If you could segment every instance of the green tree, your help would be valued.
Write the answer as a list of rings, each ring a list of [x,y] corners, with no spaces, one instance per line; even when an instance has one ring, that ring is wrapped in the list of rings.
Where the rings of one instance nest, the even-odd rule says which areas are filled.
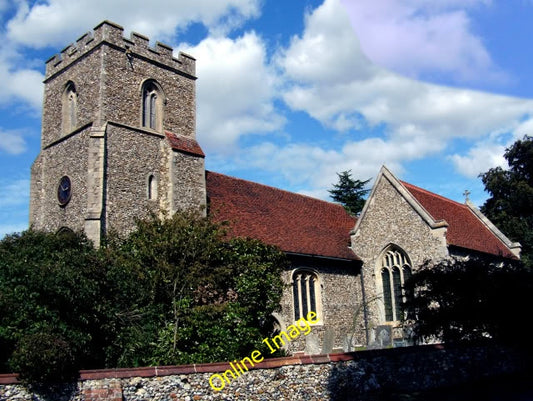
[[[523,320],[531,303],[531,293],[533,289],[533,273],[517,261],[508,260],[497,262],[473,258],[466,260],[447,260],[435,265],[427,262],[406,282],[407,303],[404,305],[409,324],[413,329],[415,340],[421,341],[435,339],[450,343],[461,342],[475,342],[491,340],[512,344],[531,341],[527,336],[521,336],[517,331],[517,323]]]
[[[116,265],[112,270],[123,269],[137,272],[137,291],[144,293],[144,300],[136,305],[123,305],[124,310],[122,314],[133,318],[130,322],[117,329],[120,343],[115,348],[123,353],[114,356],[121,366],[153,364],[171,364],[228,360],[239,357],[259,347],[263,338],[271,334],[270,316],[279,306],[282,290],[281,272],[287,263],[284,254],[277,249],[254,240],[240,239],[227,240],[223,226],[212,222],[207,218],[190,213],[176,213],[173,217],[161,220],[155,217],[138,223],[137,230],[124,240],[112,239],[106,251]]]
[[[505,170],[500,167],[493,168],[480,175],[486,190],[491,196],[480,209],[483,213],[512,240],[520,242],[522,246],[522,259],[527,266],[532,267],[533,261],[533,137],[527,136],[517,141],[507,149],[504,155],[510,167]]]
[[[30,230],[4,238],[0,243],[0,372],[17,371],[28,381],[39,382],[71,378],[80,368],[129,367],[144,365],[207,362],[239,358],[262,346],[262,339],[272,334],[272,313],[279,307],[282,291],[281,271],[288,266],[285,255],[276,248],[251,239],[230,239],[225,236],[224,226],[213,223],[207,218],[189,213],[176,213],[172,218],[160,219],[154,217],[137,223],[137,229],[125,238],[111,235],[101,249],[95,249],[83,235],[42,233]]]
[[[0,243],[0,368],[4,371],[19,371],[24,379],[39,382],[50,378],[63,379],[70,377],[81,367],[95,367],[101,354],[95,328],[100,324],[98,279],[99,271],[97,252],[84,236],[68,233],[59,235],[42,233],[29,230],[22,233],[6,236]]]
[[[331,197],[334,201],[342,204],[348,213],[356,217],[362,210],[364,206],[366,196],[370,190],[365,188],[370,179],[363,181],[357,179],[353,179],[350,170],[337,173],[339,180],[337,184],[334,184],[332,189],[328,191]]]

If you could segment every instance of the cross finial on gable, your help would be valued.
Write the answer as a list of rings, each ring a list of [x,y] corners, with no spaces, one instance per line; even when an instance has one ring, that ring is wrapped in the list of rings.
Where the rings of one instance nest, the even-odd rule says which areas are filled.
[[[468,190],[465,190],[463,194],[465,197],[465,202],[466,202],[470,200],[469,197],[469,195],[472,193]]]

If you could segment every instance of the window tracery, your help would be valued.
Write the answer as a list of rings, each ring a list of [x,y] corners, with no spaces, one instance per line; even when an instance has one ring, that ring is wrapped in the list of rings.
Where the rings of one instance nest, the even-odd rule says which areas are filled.
[[[163,97],[162,92],[158,84],[154,80],[149,80],[144,83],[142,90],[142,118],[141,125],[144,127],[159,131],[162,129]]]
[[[383,289],[383,295],[384,313],[385,321],[395,321],[402,320],[403,316],[402,306],[406,296],[404,288],[404,284],[411,275],[412,269],[411,263],[406,253],[395,247],[390,247],[383,255],[381,261],[381,282]]]
[[[298,270],[293,273],[292,280],[293,293],[294,311],[294,320],[297,320],[303,317],[305,318],[310,311],[315,312],[320,320],[322,320],[321,311],[320,287],[318,277],[314,272],[307,270]]]

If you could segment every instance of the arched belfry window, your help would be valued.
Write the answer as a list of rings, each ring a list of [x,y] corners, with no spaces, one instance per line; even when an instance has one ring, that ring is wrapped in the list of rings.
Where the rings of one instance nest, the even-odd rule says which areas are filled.
[[[407,279],[411,276],[412,268],[411,263],[406,253],[397,247],[391,245],[383,254],[381,261],[381,281],[383,298],[384,314],[385,321],[395,321],[402,320],[402,304],[405,299],[404,285]]]
[[[163,94],[159,85],[153,80],[148,80],[143,84],[142,91],[142,110],[141,123],[143,127],[159,131],[163,130],[162,129],[163,99]]]
[[[303,317],[307,319],[307,314],[312,311],[316,313],[319,321],[322,321],[321,292],[319,281],[317,274],[312,271],[299,269],[295,271],[292,276],[293,299],[294,309],[294,320],[297,320]]]
[[[62,125],[63,133],[66,134],[70,132],[77,127],[77,93],[75,85],[71,80],[66,85],[64,90],[63,97],[63,108]]]

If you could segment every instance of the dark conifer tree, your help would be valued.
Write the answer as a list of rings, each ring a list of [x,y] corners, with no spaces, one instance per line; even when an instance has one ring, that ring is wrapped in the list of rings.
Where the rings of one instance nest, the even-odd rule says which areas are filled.
[[[363,181],[352,178],[351,171],[350,170],[337,173],[339,179],[338,183],[334,185],[332,189],[328,191],[331,197],[334,201],[342,204],[350,215],[357,216],[362,211],[365,202],[366,196],[370,190],[365,188],[370,179]]]

